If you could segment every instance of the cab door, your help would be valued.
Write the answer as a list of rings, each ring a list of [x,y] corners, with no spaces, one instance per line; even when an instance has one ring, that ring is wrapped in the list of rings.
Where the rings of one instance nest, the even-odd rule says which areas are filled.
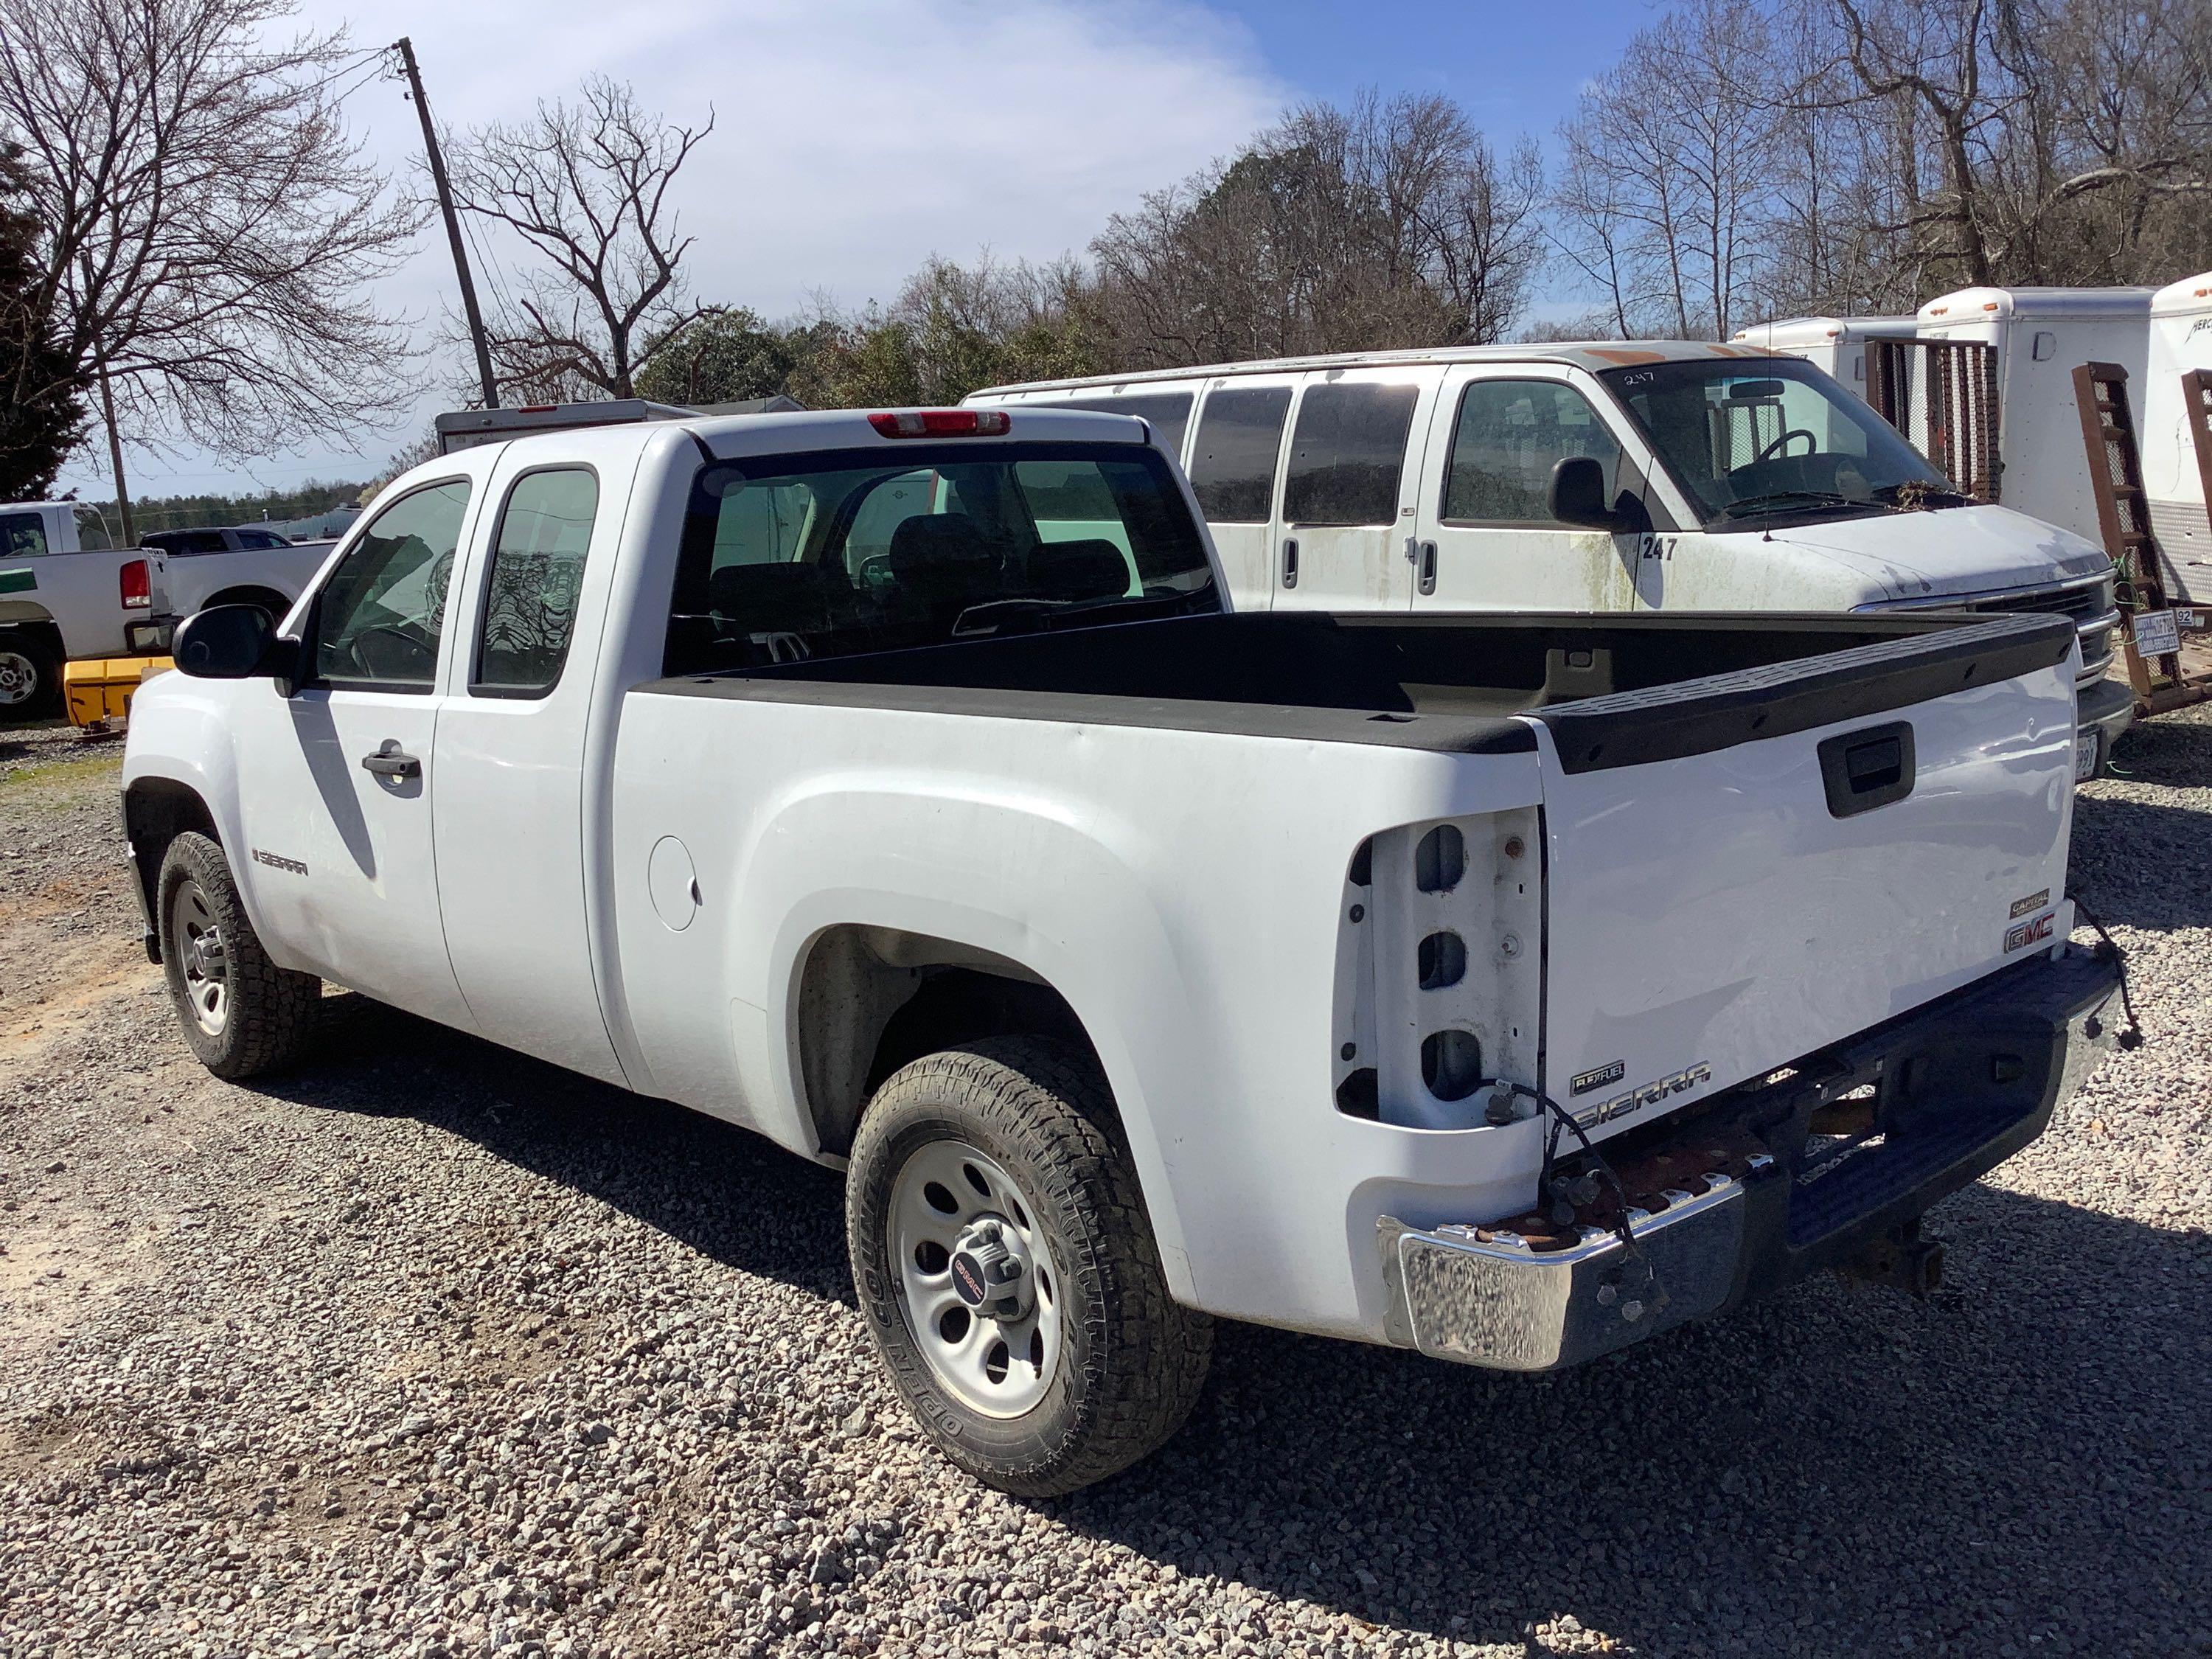
[[[1413,368],[1327,370],[1304,375],[1294,414],[1274,552],[1273,609],[1358,611],[1405,610],[1412,602],[1415,587],[1414,528],[1418,483],[1437,371]]]
[[[1221,561],[1234,610],[1268,610],[1278,593],[1276,517],[1283,451],[1299,375],[1285,374],[1217,378],[1209,384],[1195,423],[1188,474]]]
[[[1644,470],[1633,435],[1615,428],[1595,394],[1576,384],[1571,368],[1540,363],[1463,365],[1448,371],[1435,405],[1428,449],[1433,459],[1419,506],[1413,608],[1440,611],[1626,611],[1638,608],[1639,564],[1664,550],[1647,533],[1613,533],[1561,525],[1551,517],[1549,497],[1553,469],[1560,460],[1588,455],[1604,467],[1609,500],[1640,493]]]
[[[583,770],[594,682],[630,464],[603,434],[572,435],[573,459],[544,459],[540,445],[504,462],[488,483],[484,555],[471,559],[458,601],[457,641],[438,719],[439,792],[433,805],[437,877],[448,957],[478,1030],[489,1038],[611,1083],[625,1080],[605,1025],[593,971],[585,887]]]
[[[466,1030],[474,1026],[447,954],[434,857],[432,805],[438,779],[436,685],[452,645],[447,614],[454,564],[472,526],[487,456],[455,459],[453,473],[380,504],[319,587],[304,624],[298,680],[284,696],[268,681],[250,682],[240,701],[235,761],[246,848],[228,849],[234,870],[252,891],[258,928],[280,960],[426,1018]]]

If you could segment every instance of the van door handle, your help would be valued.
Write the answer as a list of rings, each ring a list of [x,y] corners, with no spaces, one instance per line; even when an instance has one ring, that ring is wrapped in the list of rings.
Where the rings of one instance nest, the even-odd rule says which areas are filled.
[[[397,779],[420,778],[422,769],[420,759],[400,750],[397,739],[385,739],[376,752],[362,757],[360,763],[364,769],[378,776]]]
[[[1432,595],[1436,588],[1437,568],[1437,544],[1433,539],[1420,543],[1417,580],[1418,592],[1423,595]]]
[[[1285,538],[1283,544],[1283,559],[1282,584],[1285,589],[1296,588],[1297,583],[1298,569],[1298,544],[1296,538]]]

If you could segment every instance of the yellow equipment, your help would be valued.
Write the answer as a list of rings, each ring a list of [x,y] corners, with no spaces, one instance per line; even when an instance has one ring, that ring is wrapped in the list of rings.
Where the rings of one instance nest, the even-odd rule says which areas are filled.
[[[142,683],[174,666],[167,654],[75,660],[65,664],[63,673],[64,695],[70,723],[93,735],[109,732],[110,723],[127,720],[132,698]]]

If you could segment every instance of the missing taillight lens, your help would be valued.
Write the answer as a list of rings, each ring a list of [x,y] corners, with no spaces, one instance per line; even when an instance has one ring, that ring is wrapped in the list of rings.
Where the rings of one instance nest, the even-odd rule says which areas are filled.
[[[150,607],[150,574],[149,562],[142,558],[125,562],[119,568],[120,604],[125,609],[145,609]]]
[[[894,439],[929,437],[1002,436],[1010,430],[1011,416],[1004,410],[955,409],[951,410],[902,410],[877,412],[867,416],[872,428],[884,437]]]

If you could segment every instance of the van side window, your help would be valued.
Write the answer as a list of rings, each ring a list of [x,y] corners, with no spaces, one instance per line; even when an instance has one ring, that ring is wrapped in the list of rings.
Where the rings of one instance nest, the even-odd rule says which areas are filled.
[[[558,682],[573,634],[577,602],[599,500],[598,479],[587,468],[552,468],[525,475],[510,490],[500,519],[485,580],[485,598],[471,691],[483,696],[542,696]]]
[[[1281,437],[1291,396],[1288,387],[1222,387],[1208,395],[1201,412],[1188,475],[1206,519],[1221,523],[1263,523],[1269,520]]]
[[[1486,380],[1469,383],[1461,400],[1444,485],[1442,517],[1448,522],[1509,526],[1552,526],[1549,501],[1553,470],[1559,460],[1576,457],[1595,458],[1603,466],[1608,500],[1616,490],[1621,451],[1587,399],[1571,386],[1556,381]]]
[[[432,690],[449,581],[471,489],[467,480],[452,480],[413,489],[379,511],[326,582],[316,602],[312,680],[339,687],[389,692],[426,693]]]
[[[1189,392],[1085,398],[1040,403],[1039,407],[1081,410],[1133,416],[1148,421],[1155,429],[1159,443],[1170,453],[1179,457],[1194,398]]]
[[[0,557],[9,558],[33,557],[46,555],[48,544],[41,518],[35,513],[0,514]]]
[[[1285,516],[1291,523],[1312,526],[1389,525],[1398,518],[1398,498],[1408,434],[1419,392],[1416,386],[1355,383],[1310,386],[1299,406],[1285,489]]]

